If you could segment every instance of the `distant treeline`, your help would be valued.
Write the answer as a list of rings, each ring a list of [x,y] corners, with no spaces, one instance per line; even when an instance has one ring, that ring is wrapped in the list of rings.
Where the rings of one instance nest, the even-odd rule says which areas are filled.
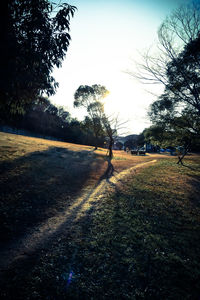
[[[51,103],[49,99],[45,98],[40,98],[34,102],[31,106],[27,108],[25,114],[23,115],[0,114],[0,130],[14,133],[27,135],[45,138],[52,139],[81,144],[89,145],[93,145],[97,142],[92,131],[88,126],[87,121],[79,121],[71,117],[70,113],[62,107],[58,107]],[[98,139],[98,146],[103,146],[105,139],[104,135]]]

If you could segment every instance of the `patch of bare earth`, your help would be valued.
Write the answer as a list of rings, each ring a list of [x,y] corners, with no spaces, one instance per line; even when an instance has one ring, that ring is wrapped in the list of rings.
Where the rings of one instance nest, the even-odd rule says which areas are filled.
[[[122,151],[115,151],[112,165],[107,159],[105,149],[100,149],[94,152],[93,147],[72,144],[14,135],[10,134],[0,133],[0,153],[1,161],[0,165],[1,173],[0,181],[1,211],[1,231],[2,239],[0,255],[0,267],[2,272],[8,269],[14,263],[28,259],[32,254],[47,248],[49,243],[58,238],[61,233],[69,231],[90,209],[108,192],[112,193],[115,185],[126,176],[136,171],[139,167],[143,167],[155,162],[150,156],[146,157],[135,157]]]

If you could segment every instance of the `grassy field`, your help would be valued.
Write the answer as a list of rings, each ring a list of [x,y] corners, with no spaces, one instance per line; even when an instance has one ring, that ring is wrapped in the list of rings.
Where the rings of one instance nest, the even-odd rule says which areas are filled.
[[[0,206],[1,224],[0,228],[1,234],[1,242],[8,241],[13,238],[24,233],[28,227],[31,227],[65,209],[68,204],[71,205],[76,196],[79,195],[83,188],[89,187],[93,188],[106,173],[108,166],[106,154],[106,149],[100,149],[94,152],[94,147],[71,144],[9,134],[0,133],[0,193],[1,201]],[[133,157],[123,152],[114,152],[115,156],[112,163],[116,173],[142,162],[152,159],[149,157]]]
[[[185,160],[185,166],[176,165],[176,158],[159,155],[151,155],[143,157],[132,156],[125,153],[116,151],[112,162],[116,175],[125,169],[156,158],[157,162],[153,165],[132,172],[116,184],[112,184],[112,190],[102,195],[86,213],[77,219],[72,214],[73,221],[57,235],[48,246],[20,258],[7,268],[1,271],[1,298],[6,299],[116,299],[200,299],[200,293],[200,198],[200,155],[190,155]],[[1,159],[1,241],[6,245],[19,238],[45,220],[69,208],[84,188],[93,189],[105,176],[108,166],[105,148],[94,152],[92,147],[64,143],[0,133]]]

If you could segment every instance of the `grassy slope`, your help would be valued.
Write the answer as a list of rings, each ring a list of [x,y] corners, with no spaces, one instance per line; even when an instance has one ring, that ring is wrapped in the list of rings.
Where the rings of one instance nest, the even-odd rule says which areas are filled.
[[[187,160],[188,167],[178,167],[173,160],[164,160],[155,165],[141,171],[137,176],[127,179],[126,184],[118,188],[115,194],[103,199],[97,210],[91,213],[90,219],[86,220],[79,232],[71,239],[63,237],[58,245],[54,245],[54,250],[41,258],[40,263],[33,271],[30,277],[32,279],[31,292],[44,299],[49,292],[57,299],[199,299],[200,291],[199,283],[200,275],[200,227],[199,196],[200,187],[199,183],[200,173],[199,166],[200,158]],[[67,282],[71,270],[74,272],[70,286]]]
[[[5,274],[5,280],[3,292],[5,299],[142,299],[199,299],[200,291],[199,285],[200,265],[200,222],[199,203],[200,181],[200,158],[196,156],[191,156],[186,159],[186,167],[177,166],[173,158],[161,160],[155,165],[142,169],[122,182],[121,186],[116,186],[116,192],[101,199],[100,204],[89,211],[87,217],[83,217],[72,231],[62,235],[52,245],[48,250],[44,250],[34,263],[32,269],[23,273],[18,265]],[[122,168],[131,164],[128,157],[116,159],[116,168]],[[70,271],[73,280],[69,283]],[[137,158],[133,158],[132,164],[136,163]]]
[[[0,225],[1,241],[5,242],[20,235],[24,234],[26,228],[32,227],[66,208],[67,205],[71,205],[76,196],[80,194],[81,190],[87,186],[94,186],[105,173],[107,168],[106,153],[106,149],[100,149],[94,152],[92,147],[52,141],[9,134],[0,133],[0,200],[0,209],[1,221]],[[113,162],[114,167],[117,172],[143,161],[151,160],[147,157],[135,158],[122,153],[117,155]]]

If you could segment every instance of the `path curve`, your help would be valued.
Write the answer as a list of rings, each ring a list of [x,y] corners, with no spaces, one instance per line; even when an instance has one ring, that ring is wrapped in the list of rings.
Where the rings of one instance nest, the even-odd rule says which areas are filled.
[[[153,164],[158,160],[152,160],[152,161],[141,163],[125,170],[108,178],[102,179],[94,188],[88,187],[84,188],[81,194],[75,200],[73,204],[68,206],[66,210],[48,219],[44,222],[33,229],[23,237],[17,241],[13,242],[6,246],[6,248],[0,251],[0,270],[3,271],[7,270],[12,263],[27,256],[30,256],[34,251],[41,250],[48,247],[48,243],[56,237],[57,237],[64,231],[66,232],[76,225],[77,223],[82,217],[87,215],[89,210],[96,204],[98,200],[105,196],[108,191],[114,191],[117,184],[122,180],[133,172],[136,172],[137,169],[149,166],[149,165]]]

